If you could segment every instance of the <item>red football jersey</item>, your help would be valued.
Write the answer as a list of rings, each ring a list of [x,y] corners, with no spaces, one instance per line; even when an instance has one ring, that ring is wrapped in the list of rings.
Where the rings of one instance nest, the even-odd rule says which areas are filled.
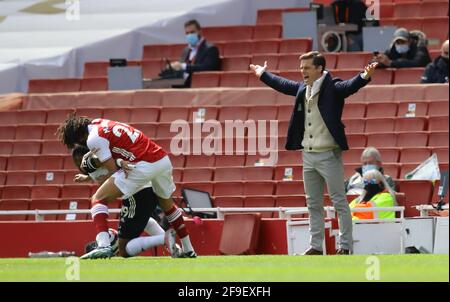
[[[109,144],[109,149],[113,158],[115,159],[120,158],[132,162],[144,161],[151,162],[156,162],[168,154],[158,145],[140,131],[127,124],[122,123],[105,119],[95,119],[90,123],[94,127],[88,137],[88,147],[100,145],[101,146]],[[100,160],[103,161],[107,159],[105,155],[98,154]]]

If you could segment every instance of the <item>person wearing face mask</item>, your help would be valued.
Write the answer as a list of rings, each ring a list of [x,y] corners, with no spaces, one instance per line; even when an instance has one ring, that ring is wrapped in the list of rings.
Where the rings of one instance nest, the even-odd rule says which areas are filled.
[[[220,64],[219,51],[217,47],[207,42],[205,38],[201,36],[201,26],[197,20],[189,20],[184,24],[186,39],[188,46],[183,50],[180,61],[171,62],[171,67],[177,71],[184,70],[183,76],[185,80],[183,87],[190,87],[192,74],[193,72],[206,71],[220,70]]]
[[[310,247],[303,255],[323,255],[324,229],[324,189],[326,185],[338,215],[339,225],[339,248],[336,254],[347,255],[351,253],[353,243],[351,213],[345,193],[344,180],[344,169],[342,159],[342,151],[349,149],[343,124],[341,119],[346,98],[355,93],[369,83],[378,63],[369,64],[352,78],[344,81],[338,78],[333,78],[330,72],[325,69],[326,65],[325,57],[319,52],[313,51],[300,55],[299,60],[299,70],[304,80],[299,82],[284,78],[267,71],[267,61],[263,66],[251,64],[250,68],[261,81],[270,87],[280,92],[294,97],[294,103],[292,117],[288,129],[285,149],[290,150],[302,150],[304,187],[307,198],[307,204],[310,220]]]
[[[361,167],[356,168],[354,173],[345,183],[346,195],[358,195],[362,193],[364,189],[363,174],[371,170],[376,170],[383,174],[390,188],[394,191],[396,191],[395,183],[391,176],[385,174],[382,165],[381,155],[378,149],[374,147],[368,147],[364,149],[361,155]]]
[[[376,54],[372,60],[376,62],[380,63],[379,67],[401,68],[412,67],[425,67],[431,60],[427,48],[423,46],[419,46],[412,41],[410,34],[406,28],[400,28],[395,31],[393,40],[390,48],[383,54]]]
[[[365,208],[388,207],[393,207],[397,205],[394,191],[390,187],[382,173],[380,171],[372,169],[364,173],[363,176],[364,189],[361,194],[350,203],[350,208]],[[352,212],[352,220],[367,219],[395,219],[395,211],[387,211],[377,212]]]
[[[421,79],[421,83],[449,83],[449,40],[446,40],[443,44],[441,50],[441,55],[436,58],[433,62],[428,64]]]

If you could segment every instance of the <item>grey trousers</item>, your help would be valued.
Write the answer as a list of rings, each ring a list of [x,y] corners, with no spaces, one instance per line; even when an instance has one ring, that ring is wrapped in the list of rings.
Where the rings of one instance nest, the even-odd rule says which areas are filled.
[[[303,151],[303,171],[304,185],[310,221],[310,246],[317,250],[323,250],[324,232],[324,185],[326,184],[330,196],[338,215],[339,229],[339,248],[352,250],[352,220],[351,213],[345,192],[344,179],[344,173],[341,150],[337,150],[322,152],[307,152]]]

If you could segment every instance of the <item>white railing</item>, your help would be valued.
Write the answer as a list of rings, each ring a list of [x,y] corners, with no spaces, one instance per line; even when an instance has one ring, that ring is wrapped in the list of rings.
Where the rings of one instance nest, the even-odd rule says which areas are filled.
[[[223,219],[225,213],[248,212],[278,212],[279,218],[284,218],[291,219],[292,215],[301,214],[308,214],[308,210],[307,207],[254,207],[252,208],[248,207],[244,208],[240,207],[218,207],[214,208],[191,208],[195,212],[216,213],[218,219]],[[0,215],[34,215],[36,221],[42,221],[44,215],[73,214],[89,214],[91,213],[89,209],[65,210],[44,210],[37,209],[33,210],[16,210],[0,211]],[[374,212],[389,211],[400,212],[401,218],[399,219],[404,219],[404,207],[395,207],[371,208],[355,208],[350,210],[353,212]],[[330,206],[326,206],[324,209],[327,218],[335,218],[335,214],[336,210]],[[368,222],[366,221],[376,222],[380,221],[385,222],[391,221],[392,219],[372,219],[368,220],[357,220],[361,222]],[[109,209],[109,213],[120,213],[120,209]]]
[[[431,205],[419,205],[414,207],[420,212],[420,216],[422,217],[426,217],[428,216],[428,212],[430,211],[437,210]],[[449,205],[447,204],[445,204],[442,208],[443,210],[447,210],[449,209]]]

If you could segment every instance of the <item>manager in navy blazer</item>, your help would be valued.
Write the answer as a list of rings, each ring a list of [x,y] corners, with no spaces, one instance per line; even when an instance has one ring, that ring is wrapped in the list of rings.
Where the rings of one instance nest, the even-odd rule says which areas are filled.
[[[304,82],[298,82],[283,78],[266,71],[267,61],[264,66],[250,65],[256,76],[267,85],[278,91],[295,97],[295,103],[291,117],[287,135],[286,150],[297,150],[302,149],[304,185],[310,220],[310,248],[303,254],[308,255],[323,255],[324,228],[323,207],[324,186],[326,185],[339,219],[339,245],[338,254],[350,254],[352,250],[352,219],[345,193],[344,178],[344,171],[341,152],[348,149],[344,128],[345,127],[341,120],[345,98],[355,93],[370,81],[370,77],[375,70],[377,62],[366,66],[364,72],[360,73],[351,79],[346,81],[334,78],[325,70],[326,62],[324,56],[318,52],[310,52],[300,56],[300,71],[303,77]]]

